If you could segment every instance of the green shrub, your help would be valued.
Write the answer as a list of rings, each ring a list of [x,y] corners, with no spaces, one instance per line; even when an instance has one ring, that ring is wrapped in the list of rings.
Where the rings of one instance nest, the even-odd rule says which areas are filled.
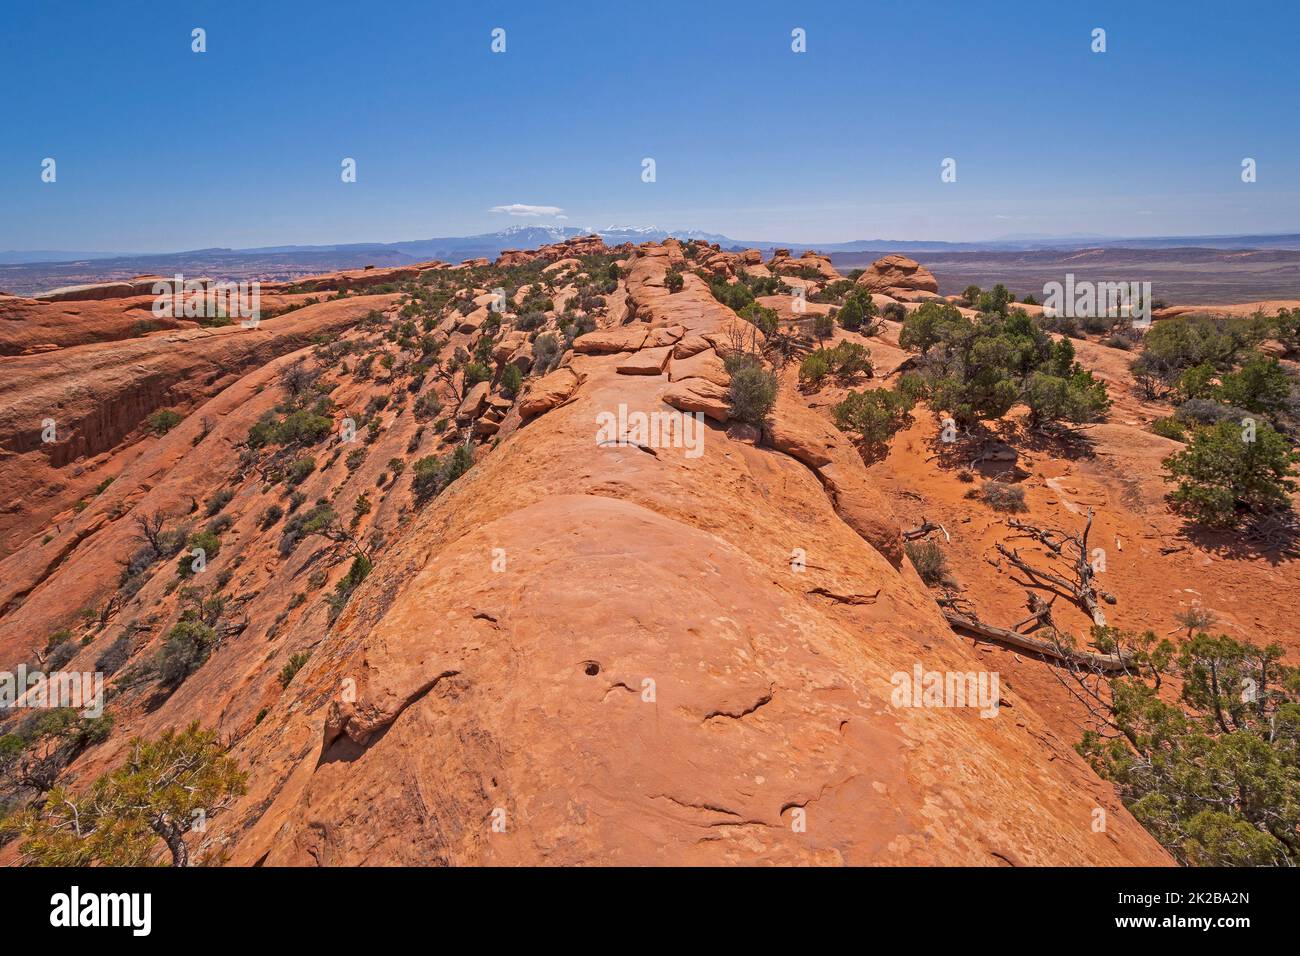
[[[814,316],[813,323],[813,334],[820,341],[833,336],[835,325],[835,318],[828,314],[819,314]]]
[[[946,303],[926,302],[902,319],[903,325],[899,338],[900,348],[925,354],[943,339],[946,330],[955,329],[963,331],[970,327],[970,322],[964,318],[955,306]]]
[[[172,409],[157,410],[146,419],[146,425],[154,434],[160,436],[164,435],[183,421],[183,417]]]
[[[335,586],[334,592],[326,599],[331,611],[331,622],[336,618],[346,605],[351,595],[369,574],[373,566],[369,558],[364,555],[357,554],[354,558],[348,572]]]
[[[845,340],[830,349],[820,348],[808,354],[801,363],[799,374],[800,383],[815,388],[819,387],[827,376],[832,375],[841,380],[850,380],[860,374],[871,375],[873,371],[869,350],[859,344]]]
[[[501,378],[501,392],[505,397],[513,400],[518,394],[523,384],[523,374],[516,365],[508,364],[503,371]]]
[[[742,422],[761,427],[766,421],[776,402],[778,387],[776,375],[763,367],[761,359],[751,355],[731,355],[724,361],[731,377],[730,394],[730,412],[732,417]]]
[[[872,450],[877,450],[888,442],[901,429],[909,423],[914,399],[901,390],[870,389],[860,392],[851,392],[832,411],[835,424],[844,431],[859,433],[863,444]]]
[[[1050,421],[1083,422],[1101,420],[1110,405],[1105,385],[1074,361],[1074,347],[1068,339],[1054,341],[1021,310],[982,313],[975,321],[967,318],[950,305],[927,302],[909,316],[899,337],[904,348],[921,351],[920,371],[930,403],[938,411],[946,412],[961,426],[968,427],[981,420],[999,418],[1020,400],[1031,406],[1031,424],[1040,425]]]
[[[754,301],[738,310],[738,315],[758,328],[767,337],[774,335],[778,327],[779,315],[775,310],[765,307]]]
[[[1274,415],[1288,406],[1291,389],[1291,381],[1277,359],[1256,354],[1247,359],[1237,371],[1224,375],[1214,397],[1223,403],[1260,414]]]
[[[1282,663],[1284,650],[1278,643],[1263,647],[1221,635],[1197,634],[1177,647],[1147,631],[1138,641],[1129,674],[1109,680],[1109,691],[1102,696],[1104,729],[1087,731],[1076,748],[1101,777],[1115,784],[1126,807],[1180,864],[1196,866],[1294,866],[1300,863],[1300,754],[1296,747],[1297,716],[1300,712],[1300,673]],[[1163,691],[1159,678],[1168,672],[1173,678],[1179,696]],[[1114,640],[1098,640],[1098,647],[1108,650]]]
[[[835,318],[844,329],[866,335],[873,335],[880,327],[871,320],[878,313],[871,294],[859,289],[855,289],[847,294],[843,305],[836,313]]]
[[[731,283],[721,280],[714,280],[709,283],[710,290],[717,301],[739,313],[744,307],[753,303],[755,296],[747,284],[742,281]]]
[[[1134,377],[1148,395],[1155,396],[1163,389],[1174,388],[1186,370],[1202,365],[1221,370],[1231,368],[1241,350],[1255,343],[1266,330],[1258,321],[1238,319],[1219,319],[1198,315],[1187,315],[1155,322],[1144,336],[1142,352],[1132,366]]]
[[[464,387],[468,389],[481,382],[491,381],[492,375],[491,370],[487,365],[477,362],[472,362],[465,367],[464,374]]]
[[[669,271],[665,276],[664,285],[670,294],[680,292],[684,286],[684,279],[680,271],[674,269]]]
[[[1030,427],[1039,427],[1050,422],[1086,423],[1102,420],[1110,406],[1105,384],[1094,378],[1091,372],[1075,366],[1074,372],[1067,378],[1035,371],[1026,380],[1020,397],[1030,409]]]
[[[307,662],[310,656],[309,651],[292,654],[279,673],[279,682],[282,688],[286,688],[296,674]]]
[[[160,838],[170,851],[172,866],[189,866],[189,848],[184,836],[201,811],[208,819],[245,791],[245,776],[225,753],[214,732],[202,731],[197,721],[183,731],[167,730],[156,742],[134,738],[126,749],[130,755],[122,765],[74,792],[56,785],[45,799],[28,804],[6,827],[27,836],[20,850],[27,862],[42,866],[146,866],[154,861]]]
[[[1217,369],[1207,361],[1183,371],[1177,381],[1176,390],[1182,400],[1199,399],[1210,399],[1215,391],[1214,380],[1218,374]]]
[[[815,389],[820,388],[824,381],[829,376],[831,369],[831,364],[827,349],[820,348],[806,355],[800,365],[798,376],[800,384]]]
[[[1211,527],[1231,527],[1238,523],[1243,512],[1265,513],[1289,505],[1288,495],[1295,487],[1293,466],[1299,458],[1286,439],[1265,422],[1255,422],[1253,440],[1245,440],[1250,434],[1249,427],[1229,419],[1214,426],[1199,429],[1186,448],[1164,460],[1165,480],[1178,484],[1171,496],[1173,504],[1198,522]]]
[[[316,468],[315,459],[309,456],[303,456],[291,462],[286,471],[285,482],[288,487],[294,487],[306,479]]]
[[[1155,419],[1151,425],[1151,430],[1155,435],[1179,441],[1186,441],[1186,433],[1184,428],[1174,416],[1169,416]]]
[[[453,453],[440,459],[435,456],[427,456],[416,461],[413,466],[412,488],[418,501],[423,502],[437,496],[450,484],[469,470],[473,463],[472,454],[467,446],[459,446]]]
[[[248,445],[253,448],[260,448],[266,445],[309,445],[318,443],[328,436],[334,425],[330,418],[313,410],[299,409],[288,414],[282,420],[277,420],[274,412],[266,412],[249,431]]]
[[[220,538],[210,530],[203,530],[192,535],[186,545],[186,551],[180,558],[178,569],[178,574],[182,577],[190,577],[194,572],[193,564],[195,560],[194,549],[203,549],[205,563],[209,562],[218,555],[221,545]]]
[[[1300,352],[1300,307],[1292,309],[1279,309],[1278,313],[1269,323],[1270,332],[1284,347],[1288,355],[1295,355]]]

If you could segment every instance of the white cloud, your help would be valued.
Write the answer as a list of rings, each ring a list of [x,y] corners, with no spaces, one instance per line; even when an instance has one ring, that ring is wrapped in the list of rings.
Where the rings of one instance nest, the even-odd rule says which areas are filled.
[[[522,217],[557,216],[563,213],[562,207],[514,203],[506,205],[499,205],[490,208],[490,212],[507,214],[511,216]]]

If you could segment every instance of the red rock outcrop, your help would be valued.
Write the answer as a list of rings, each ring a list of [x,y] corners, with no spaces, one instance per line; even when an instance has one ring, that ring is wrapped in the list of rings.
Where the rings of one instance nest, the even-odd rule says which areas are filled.
[[[858,279],[857,284],[871,293],[881,293],[897,299],[902,298],[898,293],[911,292],[938,294],[938,283],[931,272],[915,260],[905,256],[894,254],[877,259]]]
[[[207,329],[193,328],[104,343],[70,347],[43,354],[0,358],[0,486],[8,490],[0,499],[0,556],[9,552],[102,479],[94,470],[80,467],[137,433],[147,415],[167,407],[185,413],[246,373],[310,343],[313,336],[331,334],[350,327],[371,310],[388,307],[397,297],[389,295],[341,299],[305,307],[247,329],[237,325]],[[47,421],[54,423],[53,441],[45,441]]]

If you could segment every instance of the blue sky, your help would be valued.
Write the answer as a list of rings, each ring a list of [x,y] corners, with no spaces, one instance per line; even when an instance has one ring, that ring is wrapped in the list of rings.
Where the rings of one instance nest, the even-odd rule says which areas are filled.
[[[401,240],[478,233],[522,223],[697,228],[744,239],[828,242],[865,238],[973,240],[1023,234],[1149,235],[1300,231],[1300,5],[1292,2],[1019,2],[653,2],[418,3],[90,2],[62,1],[0,6],[0,83],[6,92],[0,140],[0,249],[163,251],[204,247]],[[565,217],[518,217],[488,210],[511,203],[559,207]],[[192,28],[207,29],[207,53],[190,52]],[[340,182],[342,158],[357,159],[357,183]],[[1258,182],[1241,183],[1242,158],[1257,160]],[[492,54],[490,30],[505,28],[507,53]],[[791,52],[791,29],[807,30],[807,53]],[[39,179],[44,157],[57,159],[57,183]],[[939,181],[944,157],[957,160],[957,182]],[[1089,50],[1094,27],[1106,29],[1107,53]],[[657,182],[641,182],[642,158],[656,159]]]

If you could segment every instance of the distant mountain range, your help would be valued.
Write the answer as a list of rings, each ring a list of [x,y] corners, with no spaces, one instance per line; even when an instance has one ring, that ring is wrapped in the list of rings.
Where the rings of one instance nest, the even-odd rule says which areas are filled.
[[[447,237],[387,243],[270,246],[240,249],[212,248],[166,253],[125,254],[50,250],[0,252],[0,291],[24,296],[68,285],[124,279],[146,274],[204,276],[226,279],[291,280],[305,275],[370,266],[394,266],[435,259],[453,263],[476,258],[494,259],[505,249],[528,249],[574,237],[599,233],[609,245],[661,241],[670,236],[682,239],[700,239],[728,250],[790,248],[796,256],[811,248],[827,255],[841,268],[861,266],[886,253],[933,257],[979,253],[1003,256],[1033,256],[1048,251],[1067,255],[1084,250],[1129,250],[1137,256],[1192,249],[1228,252],[1258,249],[1271,254],[1300,249],[1300,233],[1276,235],[1184,236],[1141,238],[1082,236],[1060,237],[1018,236],[980,242],[960,242],[874,239],[820,244],[735,239],[716,233],[648,227],[612,226],[601,229],[561,226],[516,225],[496,232],[464,237]],[[1285,264],[1289,288],[1291,264]]]
[[[1093,236],[1014,236],[974,242],[922,240],[865,239],[836,243],[807,243],[787,241],[733,239],[725,235],[700,231],[622,226],[595,228],[520,225],[489,233],[459,237],[445,237],[394,242],[272,246],[235,249],[219,247],[164,253],[131,253],[52,250],[0,251],[0,265],[118,260],[206,260],[227,257],[275,258],[336,253],[349,257],[374,254],[388,263],[436,259],[455,261],[480,257],[495,258],[503,249],[532,248],[578,236],[600,234],[610,246],[628,242],[661,241],[666,238],[699,239],[729,249],[814,249],[825,254],[859,252],[933,252],[1071,250],[1090,248],[1129,248],[1300,249],[1300,233],[1270,234],[1169,236],[1136,238]]]

